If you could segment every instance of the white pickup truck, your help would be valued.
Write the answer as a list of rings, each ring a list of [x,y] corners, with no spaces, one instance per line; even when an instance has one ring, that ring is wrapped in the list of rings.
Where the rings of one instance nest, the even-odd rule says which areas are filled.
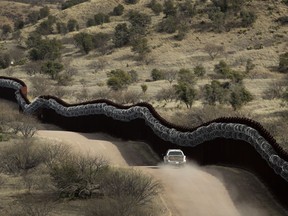
[[[183,152],[182,150],[178,149],[169,149],[163,159],[164,159],[164,163],[166,164],[177,165],[184,165],[186,162],[186,157]]]

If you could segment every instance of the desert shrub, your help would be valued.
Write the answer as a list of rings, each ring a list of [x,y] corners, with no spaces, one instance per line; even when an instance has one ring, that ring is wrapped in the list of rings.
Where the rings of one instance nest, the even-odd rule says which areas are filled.
[[[31,45],[34,47],[29,51],[29,55],[30,59],[35,61],[40,60],[55,60],[61,56],[61,53],[62,45],[60,41],[55,39],[49,40],[51,39],[40,39],[40,41],[38,37],[34,39]],[[31,42],[30,40],[29,44]]]
[[[2,172],[10,174],[20,174],[24,172],[35,168],[41,164],[45,163],[45,154],[42,150],[39,145],[37,145],[30,140],[28,139],[23,139],[13,143],[3,148],[0,155],[1,159],[0,167]]]
[[[11,63],[11,58],[9,54],[8,53],[4,53],[2,54],[1,52],[0,57],[0,69],[4,69],[9,67]]]
[[[127,88],[129,84],[131,84],[132,79],[131,75],[128,72],[118,69],[114,70],[113,70],[107,73],[108,78],[107,83],[108,87],[115,91],[121,90]]]
[[[176,8],[174,0],[165,0],[163,6],[163,13],[164,13],[166,17],[172,16],[176,16],[177,12],[177,6]]]
[[[60,72],[64,69],[64,67],[61,63],[53,61],[48,61],[43,64],[41,68],[41,72],[50,76],[51,78],[51,79],[55,80]]]
[[[163,100],[167,102],[172,101],[177,99],[177,95],[174,87],[170,86],[170,87],[160,89],[157,93],[156,92],[155,98],[157,101],[161,101]]]
[[[11,25],[7,24],[4,24],[1,29],[2,29],[2,34],[6,36],[7,35],[12,32],[12,29]]]
[[[40,16],[39,11],[31,11],[33,12],[29,13],[27,19],[28,17],[28,22],[33,24],[37,23],[38,19],[39,21]]]
[[[130,38],[133,42],[133,40],[146,35],[146,32],[148,27],[151,22],[151,17],[148,15],[144,13],[132,10],[133,11],[129,11],[128,15],[128,19],[131,24],[131,26],[129,30],[130,34]]]
[[[206,73],[206,70],[204,66],[202,65],[198,65],[193,68],[194,74],[198,77],[204,77]]]
[[[86,25],[88,27],[95,26],[96,25],[95,20],[94,18],[91,18],[87,20]]]
[[[25,23],[23,19],[17,19],[14,23],[14,29],[17,30],[22,29],[24,27]]]
[[[129,74],[131,78],[131,82],[133,83],[137,82],[139,78],[138,79],[138,75],[137,71],[133,70],[129,70],[131,71],[128,71],[128,75]]]
[[[225,61],[221,60],[219,63],[214,66],[214,71],[218,76],[219,74],[220,78],[228,78],[230,76],[232,69],[230,67]]]
[[[190,18],[196,15],[197,11],[196,10],[196,6],[195,4],[194,6],[190,0],[185,0],[184,2],[179,4],[178,7],[180,14],[184,17]]]
[[[126,23],[122,23],[124,24],[118,24],[115,28],[115,30],[113,40],[114,46],[118,48],[118,47],[122,47],[126,45],[130,42],[130,33]]]
[[[282,73],[288,73],[288,52],[284,53],[279,56],[279,62],[278,71]]]
[[[184,102],[187,107],[191,109],[192,105],[193,104],[195,100],[197,95],[197,91],[195,90],[193,86],[185,82],[178,82],[178,84],[174,85],[175,90],[178,98],[181,102]]]
[[[61,22],[57,22],[56,25],[57,32],[60,34],[66,34],[68,32],[67,25],[65,23]]]
[[[168,70],[170,71],[166,71],[164,75],[166,81],[167,80],[170,84],[171,85],[174,80],[176,80],[178,73],[177,71],[173,70]]]
[[[151,0],[151,1],[148,5],[149,8],[153,11],[155,15],[159,15],[163,10],[163,8],[162,4],[158,2],[155,0]]]
[[[229,102],[235,111],[239,109],[244,105],[253,100],[253,96],[252,95],[244,86],[240,85],[236,85],[232,90]]]
[[[125,3],[128,4],[134,4],[138,3],[139,0],[125,0]]]
[[[106,161],[101,157],[91,157],[80,155],[69,154],[64,157],[59,158],[59,160],[53,161],[50,165],[50,174],[60,197],[66,197],[71,199],[76,198],[88,198],[99,191],[101,179],[103,174],[107,169],[108,165]]]
[[[84,51],[85,54],[88,54],[94,47],[93,43],[93,39],[92,35],[89,34],[84,32],[83,32],[76,34],[73,38],[75,42],[77,47],[78,47],[83,51]]]
[[[115,7],[114,8],[112,14],[112,15],[117,16],[121,16],[123,14],[124,10],[124,6],[121,4],[119,4]]]
[[[212,60],[213,60],[220,55],[223,54],[224,50],[224,47],[220,45],[211,44],[207,44],[204,48],[204,51],[207,52],[211,59]]]
[[[249,73],[254,69],[256,65],[253,63],[252,59],[248,59],[246,62],[245,71],[247,73]]]
[[[52,34],[54,29],[53,26],[56,22],[56,18],[55,17],[50,15],[49,17],[48,15],[48,19],[40,23],[40,25],[36,28],[36,32],[39,34],[44,35]]]
[[[62,11],[63,10],[78,4],[88,1],[89,0],[68,0],[64,2],[63,2],[61,6]]]
[[[163,80],[165,78],[164,73],[163,71],[155,68],[153,70],[152,68],[151,74],[151,78],[154,80],[152,81]]]
[[[288,5],[288,0],[282,0],[283,3],[287,5]]]
[[[278,18],[274,21],[281,23],[279,24],[283,25],[287,25],[288,23],[288,16],[282,16]]]
[[[229,98],[229,83],[221,83],[218,81],[213,80],[211,83],[212,84],[206,84],[204,87],[203,92],[204,100],[210,105],[216,105],[217,101],[219,104],[223,104],[228,102]]]
[[[42,8],[39,10],[39,15],[40,19],[44,18],[48,16],[50,12],[50,10],[48,6],[46,6]]]
[[[285,91],[285,89],[288,83],[288,81],[284,80],[280,80],[282,81],[274,81],[270,83],[268,88],[264,91],[263,98],[266,99],[270,99],[281,98],[283,95]]]
[[[108,23],[110,22],[110,18],[108,14],[100,13],[96,14],[95,17],[94,15],[95,25],[102,25],[104,23]]]
[[[67,28],[69,32],[75,31],[80,29],[79,28],[78,21],[74,19],[69,19],[71,20],[68,20],[67,24]]]
[[[225,13],[220,10],[219,7],[214,8],[210,9],[209,13],[208,11],[208,16],[211,21],[212,21],[212,25],[215,31],[218,32],[222,32],[225,28]]]
[[[36,32],[32,32],[34,33],[30,33],[27,39],[26,44],[28,48],[32,48],[36,47],[40,45],[42,41],[41,35]]]
[[[160,192],[161,184],[157,181],[155,181],[152,177],[144,175],[139,171],[135,170],[117,169],[110,169],[101,185],[104,195],[116,201],[120,201],[120,205],[118,210],[121,215],[125,215],[130,216],[135,209],[135,208],[147,206],[152,200]]]
[[[160,32],[165,32],[171,34],[176,32],[177,31],[178,23],[179,20],[175,17],[174,16],[170,16],[165,19],[164,19],[160,22],[159,23],[157,27],[157,31]]]
[[[138,38],[132,41],[132,46],[131,50],[138,55],[138,60],[142,60],[145,59],[145,58],[150,51],[151,53],[151,51],[148,44],[148,40],[145,38],[143,37],[139,37],[141,38]]]
[[[243,12],[242,10],[240,14],[241,22],[243,27],[247,27],[252,26],[255,21],[256,21],[257,17],[254,11],[249,11],[243,10]]]
[[[102,32],[98,33],[92,36],[93,47],[97,49],[101,52],[104,53],[107,48],[108,41],[109,41],[111,37],[110,35],[106,33],[100,33]]]
[[[185,83],[190,85],[195,84],[196,80],[196,78],[194,74],[191,70],[183,68],[181,68],[178,72],[178,83]]]
[[[141,84],[141,89],[144,95],[147,91],[148,89],[148,86],[145,84]]]

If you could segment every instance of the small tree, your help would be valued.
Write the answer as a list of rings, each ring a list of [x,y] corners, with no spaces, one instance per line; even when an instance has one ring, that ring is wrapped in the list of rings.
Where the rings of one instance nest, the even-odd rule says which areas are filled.
[[[164,72],[161,70],[159,70],[155,68],[154,69],[153,68],[151,72],[151,76],[153,80],[153,81],[162,80],[165,78]]]
[[[170,70],[164,73],[166,74],[164,75],[165,79],[170,83],[170,86],[174,80],[176,80],[178,73],[178,72],[174,70]]]
[[[241,85],[238,85],[234,87],[231,94],[229,103],[230,103],[234,110],[238,110],[239,109],[244,105],[249,102],[253,100],[253,98],[252,94]]]
[[[107,74],[108,78],[107,83],[108,87],[115,91],[121,90],[125,88],[130,84],[132,79],[130,74],[128,72],[118,69],[114,70],[113,70],[108,73]]]
[[[145,84],[141,84],[141,89],[144,94],[145,94],[148,89],[148,86]]]
[[[46,39],[38,41],[38,38],[35,38],[35,42],[34,40],[32,43],[33,46],[37,44],[33,49],[29,51],[29,56],[31,60],[36,60],[34,61],[41,60],[55,60],[61,56],[61,52],[62,46],[61,42],[55,39],[49,40],[50,39]]]
[[[149,8],[153,11],[155,15],[159,15],[163,10],[163,7],[161,3],[159,3],[155,0],[151,0],[151,1],[148,5]]]
[[[73,19],[69,19],[71,20],[68,20],[67,27],[68,31],[70,32],[74,31],[79,30],[79,26],[77,20]]]
[[[134,53],[138,54],[138,59],[141,60],[145,59],[146,55],[150,52],[151,52],[151,51],[148,45],[148,40],[146,38],[140,37],[142,38],[139,38],[135,40],[133,40],[132,44],[132,48],[131,48],[133,52],[136,52]]]
[[[11,63],[11,58],[9,54],[7,53],[3,53],[5,54],[0,54],[0,69],[4,69],[9,67]]]
[[[115,47],[122,47],[126,45],[130,42],[130,35],[129,30],[126,23],[122,23],[124,24],[118,24],[115,28],[115,30],[113,40]]]
[[[89,198],[94,193],[96,193],[100,186],[100,180],[103,173],[107,168],[108,164],[103,158],[99,157],[94,158],[86,156],[81,156],[70,154],[55,161],[50,164],[50,174],[57,189],[60,197],[67,197],[71,199],[76,198]]]
[[[279,62],[278,71],[284,73],[288,73],[288,52],[284,53],[279,56]]]
[[[44,63],[42,67],[41,68],[41,72],[48,75],[54,80],[57,78],[58,74],[62,71],[64,67],[61,63],[52,61],[47,61],[49,62]]]
[[[68,31],[66,24],[62,22],[57,22],[56,24],[57,32],[60,34],[66,34]]]
[[[211,44],[207,44],[204,48],[204,52],[205,50],[213,61],[217,56],[218,56],[222,54],[223,54],[224,50],[224,47],[220,45]]]
[[[50,12],[50,10],[48,6],[44,6],[46,7],[41,8],[39,12],[39,15],[40,19],[44,18],[48,16]]]
[[[211,10],[210,11],[208,15],[210,20],[212,21],[212,24],[215,30],[215,31],[220,32],[222,32],[225,28],[225,24],[226,20],[225,18],[226,14],[223,11],[219,10],[220,9],[216,7]]]
[[[178,27],[179,20],[175,17],[174,16],[170,16],[165,19],[164,19],[158,24],[157,29],[158,32],[165,32],[171,34],[176,32]]]
[[[204,77],[206,73],[206,70],[203,65],[196,65],[198,66],[194,67],[193,72],[194,70],[194,74],[198,77]]]
[[[14,29],[17,30],[22,29],[23,28],[25,24],[23,19],[17,19],[14,23]]]
[[[177,12],[177,7],[175,5],[174,0],[165,0],[163,7],[163,12],[166,16],[167,17],[172,16],[176,16]]]
[[[38,11],[32,11],[32,12],[28,14],[28,22],[33,24],[37,23],[38,19],[39,21],[40,15]]]
[[[230,67],[225,61],[221,60],[219,63],[214,66],[214,72],[219,75],[220,75],[221,78],[229,78],[231,74],[231,70],[232,71]]]
[[[257,17],[254,11],[249,11],[243,10],[242,12],[241,10],[240,16],[242,20],[241,21],[243,27],[247,27],[252,26],[255,21],[256,21]]]
[[[210,105],[216,105],[217,101],[220,104],[227,103],[227,102],[229,98],[229,83],[226,83],[222,84],[218,81],[213,80],[211,83],[212,84],[206,84],[204,87],[204,92],[203,90],[204,96],[204,100]]]
[[[114,8],[112,14],[115,16],[121,16],[123,14],[124,10],[124,6],[121,4],[119,4],[115,7]]]
[[[174,86],[179,100],[185,103],[186,107],[191,109],[192,105],[196,98],[196,96],[197,94],[195,89],[190,85],[186,83],[183,83],[179,82],[178,84]]]
[[[11,25],[8,24],[4,24],[2,27],[2,33],[5,37],[6,36],[10,33],[12,33],[12,29]]]
[[[191,70],[182,68],[182,69],[179,70],[178,75],[178,83],[184,83],[190,85],[195,84],[196,80],[196,78],[194,74],[193,74]]]
[[[105,23],[109,23],[110,22],[110,18],[108,14],[100,13],[99,13],[94,16],[95,24],[96,25],[101,25]]]
[[[255,67],[255,65],[252,60],[253,59],[248,59],[246,62],[245,71],[246,73],[250,73]]]
[[[75,39],[76,46],[80,47],[80,49],[84,51],[86,55],[87,54],[94,48],[93,42],[93,38],[92,35],[89,34],[84,32],[80,32],[82,33],[79,33],[74,36],[74,41]]]

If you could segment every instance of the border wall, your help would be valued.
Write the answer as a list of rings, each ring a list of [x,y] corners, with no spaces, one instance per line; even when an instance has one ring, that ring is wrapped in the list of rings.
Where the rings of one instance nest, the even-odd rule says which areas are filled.
[[[125,106],[114,103],[108,100],[98,100],[77,104],[69,104],[56,97],[50,96],[40,96],[31,102],[27,98],[27,87],[23,81],[14,78],[4,77],[0,77],[0,98],[12,101],[18,104],[21,111],[25,113],[37,116],[42,122],[54,124],[66,130],[81,132],[103,132],[123,139],[144,141],[149,144],[154,151],[161,157],[169,148],[181,148],[189,158],[202,165],[218,164],[239,167],[250,171],[257,175],[268,188],[274,196],[284,207],[288,209],[288,155],[265,128],[259,123],[247,118],[220,118],[206,123],[195,128],[187,128],[174,125],[170,123],[160,116],[150,104],[146,103],[141,103],[130,106]]]

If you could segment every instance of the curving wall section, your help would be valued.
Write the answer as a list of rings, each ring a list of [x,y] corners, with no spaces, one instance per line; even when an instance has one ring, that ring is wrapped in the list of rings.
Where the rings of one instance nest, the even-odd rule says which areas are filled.
[[[168,148],[182,148],[188,156],[201,164],[224,164],[242,167],[250,170],[261,178],[275,196],[284,206],[288,207],[288,154],[279,146],[275,140],[259,123],[249,119],[241,118],[220,118],[197,127],[198,128],[186,128],[177,126],[168,122],[159,115],[150,104],[145,103],[141,103],[131,106],[123,106],[112,102],[108,100],[97,100],[79,104],[68,104],[58,98],[50,96],[41,96],[30,102],[27,98],[27,88],[24,82],[14,78],[4,77],[0,77],[0,98],[4,98],[18,103],[19,109],[28,114],[35,115],[44,122],[52,123],[68,130],[88,132],[102,131],[125,139],[144,140],[160,155],[164,153]]]

